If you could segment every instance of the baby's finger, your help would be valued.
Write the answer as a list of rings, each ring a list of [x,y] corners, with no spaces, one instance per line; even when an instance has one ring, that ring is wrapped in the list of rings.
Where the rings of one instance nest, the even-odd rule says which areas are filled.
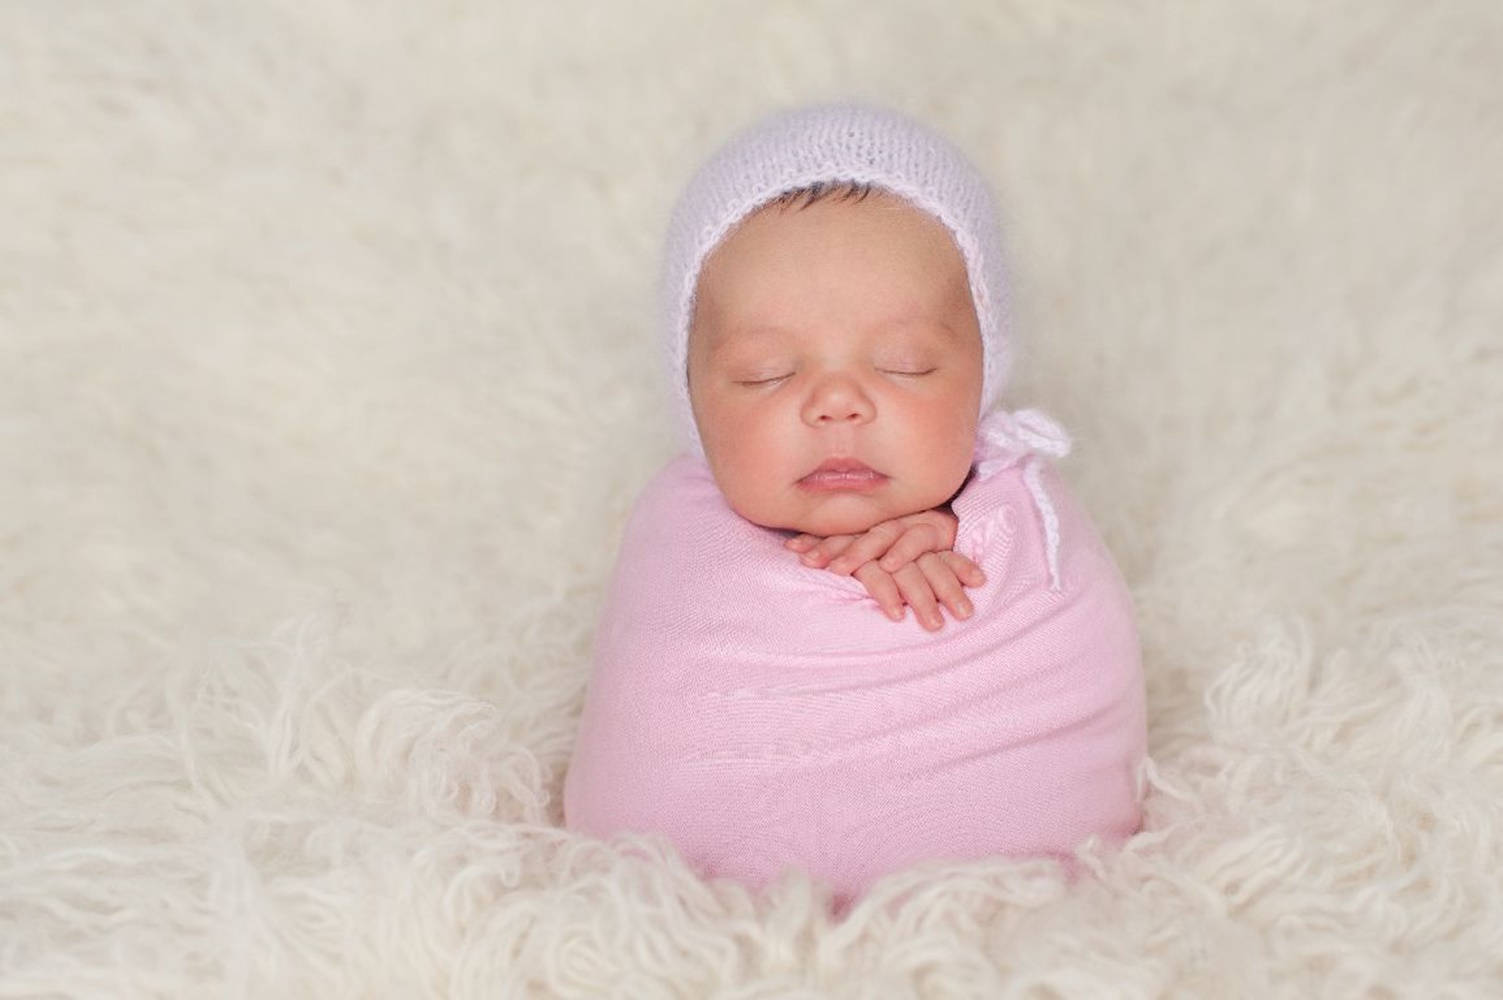
[[[936,531],[937,542],[931,551],[936,551],[953,548],[958,527],[958,520],[953,513],[947,510],[933,509],[909,515],[901,519],[907,526],[924,525],[931,527]]]
[[[986,576],[983,570],[969,558],[951,550],[947,550],[936,554],[945,562],[964,585],[970,587],[978,587],[984,585],[986,581]]]
[[[800,557],[804,564],[817,568],[825,566],[828,561],[841,553],[856,539],[856,535],[835,535],[824,539]]]
[[[973,608],[964,594],[960,581],[951,567],[937,555],[933,553],[927,553],[918,559],[916,563],[927,579],[934,593],[956,620],[964,620],[972,614]]]
[[[876,525],[860,536],[837,558],[832,560],[827,568],[835,573],[848,573],[865,563],[877,559],[887,552],[893,543],[905,530],[901,524],[895,521],[888,521]]]
[[[853,576],[864,585],[868,592],[878,603],[891,620],[898,621],[904,617],[904,604],[897,586],[891,575],[881,570],[875,562],[868,562],[854,571]]]
[[[788,548],[798,552],[803,552],[821,540],[819,536],[805,533],[797,535],[786,540],[784,544]]]
[[[936,551],[940,532],[930,524],[920,523],[908,526],[880,561],[880,567],[889,572],[893,572],[905,565],[914,561],[925,553]]]
[[[940,612],[931,587],[922,570],[915,564],[909,564],[892,575],[907,603],[914,609],[915,615],[922,626],[931,631],[936,631],[943,627],[943,618]]]

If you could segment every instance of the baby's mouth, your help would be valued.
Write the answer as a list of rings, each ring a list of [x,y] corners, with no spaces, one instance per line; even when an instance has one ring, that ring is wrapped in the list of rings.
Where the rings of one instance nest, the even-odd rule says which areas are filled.
[[[798,485],[803,489],[814,492],[853,491],[860,492],[876,489],[887,481],[888,477],[853,459],[832,459],[824,462],[815,470],[798,481]]]

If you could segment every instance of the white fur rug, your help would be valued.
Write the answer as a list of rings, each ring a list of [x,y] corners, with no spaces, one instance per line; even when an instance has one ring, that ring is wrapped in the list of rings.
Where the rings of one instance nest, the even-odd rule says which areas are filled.
[[[1503,995],[1503,27],[1495,2],[766,4],[449,2],[77,3],[9,0],[0,14],[0,996],[429,997],[1482,997]],[[1042,407],[1077,436],[1063,471],[1095,514],[1139,603],[1152,709],[1148,829],[1120,853],[1086,850],[1094,875],[1070,887],[1044,862],[934,863],[890,878],[842,924],[826,919],[821,888],[793,875],[764,896],[699,880],[656,838],[594,843],[560,831],[560,790],[586,682],[592,625],[628,504],[672,448],[657,387],[652,287],[671,199],[713,145],[773,107],[832,97],[868,97],[924,117],[981,163],[1005,208],[1022,351],[1009,405]]]

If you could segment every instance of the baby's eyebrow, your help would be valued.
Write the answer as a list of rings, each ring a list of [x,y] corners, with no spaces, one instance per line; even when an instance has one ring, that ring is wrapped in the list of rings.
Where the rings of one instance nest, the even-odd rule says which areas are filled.
[[[895,332],[916,333],[920,335],[915,339],[904,338],[903,342],[911,345],[945,347],[958,344],[963,340],[962,331],[940,317],[926,317],[919,319],[913,319],[880,325],[877,329],[882,333]]]
[[[757,338],[786,332],[784,328],[776,326],[758,325],[749,327],[740,327],[713,335],[710,343],[709,356],[713,358],[720,355],[737,343],[749,337]]]
[[[713,336],[709,354],[716,358],[737,343],[748,339],[759,340],[795,332],[792,328],[774,323],[758,323],[733,328]],[[915,329],[939,332],[942,339],[952,343],[960,338],[960,332],[942,318],[930,315],[909,315],[879,322],[871,328],[874,333],[881,334],[893,331]]]
[[[905,316],[900,318],[880,321],[871,328],[875,332],[885,332],[889,330],[916,327],[928,329],[939,329],[951,336],[955,336],[956,332],[951,325],[938,317],[928,316]],[[790,328],[775,324],[757,324],[749,326],[736,327],[720,340],[723,342],[739,335],[769,335],[793,332]]]
[[[736,336],[753,336],[779,334],[791,332],[788,328],[782,326],[770,324],[757,324],[759,325],[746,326],[734,328],[725,339],[730,339]]]

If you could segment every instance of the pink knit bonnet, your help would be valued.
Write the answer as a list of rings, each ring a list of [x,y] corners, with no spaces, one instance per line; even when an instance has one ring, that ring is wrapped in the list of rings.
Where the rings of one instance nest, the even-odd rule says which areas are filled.
[[[1000,233],[992,197],[983,177],[950,142],[909,118],[889,110],[852,102],[811,106],[774,114],[736,135],[702,165],[679,198],[669,223],[660,291],[670,398],[683,440],[697,455],[704,455],[690,405],[687,372],[687,343],[698,277],[704,260],[740,221],[782,193],[820,181],[849,181],[875,184],[933,216],[949,229],[964,258],[984,349],[984,372],[979,417],[993,405],[1010,369],[1011,349],[1004,331],[1004,293]]]

